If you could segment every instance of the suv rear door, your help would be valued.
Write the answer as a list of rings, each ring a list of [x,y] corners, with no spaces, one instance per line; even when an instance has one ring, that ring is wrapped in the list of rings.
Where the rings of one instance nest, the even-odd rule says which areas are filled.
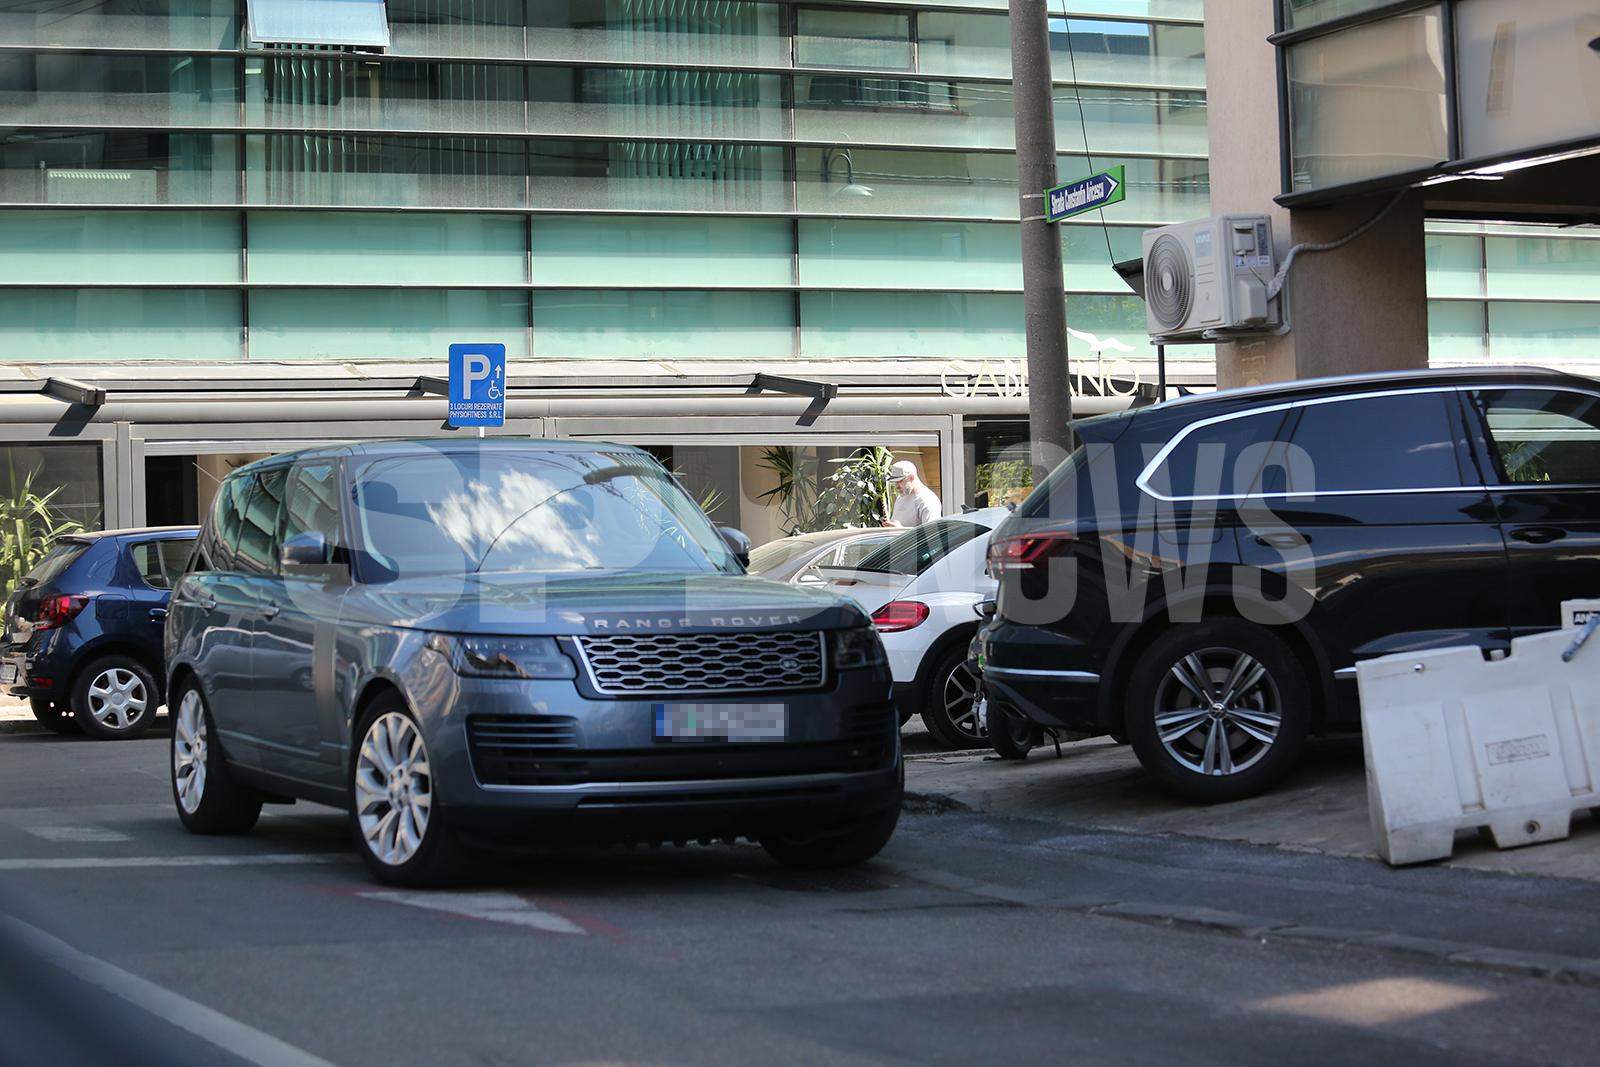
[[[1238,531],[1241,559],[1265,572],[1285,574],[1290,559],[1312,567],[1310,622],[1336,672],[1359,660],[1392,652],[1468,644],[1504,648],[1508,621],[1502,594],[1506,573],[1505,548],[1477,461],[1467,442],[1462,407],[1455,389],[1432,388],[1319,399],[1294,404],[1284,435],[1289,444],[1285,469],[1268,469],[1260,484],[1269,514]]]
[[[1487,447],[1493,496],[1503,526],[1510,563],[1508,602],[1511,628],[1516,636],[1560,627],[1563,600],[1600,598],[1600,393],[1566,388],[1511,387],[1475,390],[1471,395]]]

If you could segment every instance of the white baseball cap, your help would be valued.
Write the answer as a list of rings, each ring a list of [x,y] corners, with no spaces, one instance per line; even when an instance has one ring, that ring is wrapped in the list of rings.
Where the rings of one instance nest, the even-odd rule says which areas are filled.
[[[887,482],[896,483],[917,475],[917,469],[914,463],[908,460],[894,462],[890,467],[887,476]]]

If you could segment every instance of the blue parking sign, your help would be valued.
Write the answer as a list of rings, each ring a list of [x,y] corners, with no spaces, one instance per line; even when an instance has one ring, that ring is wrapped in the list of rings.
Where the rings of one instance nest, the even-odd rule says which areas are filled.
[[[504,343],[458,343],[449,345],[449,384],[447,421],[455,427],[502,426],[505,420],[506,352]]]

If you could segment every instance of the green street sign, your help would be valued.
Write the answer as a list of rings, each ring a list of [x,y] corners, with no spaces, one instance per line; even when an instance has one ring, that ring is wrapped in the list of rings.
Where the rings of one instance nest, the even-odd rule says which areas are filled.
[[[1046,191],[1047,205],[1047,221],[1054,223],[1088,211],[1107,207],[1125,200],[1125,166],[1119,165],[1086,178],[1054,187]]]

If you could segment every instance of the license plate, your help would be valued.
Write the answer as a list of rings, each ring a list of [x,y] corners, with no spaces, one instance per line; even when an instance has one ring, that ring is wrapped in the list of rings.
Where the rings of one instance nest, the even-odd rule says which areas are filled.
[[[0,663],[0,685],[9,685],[18,684],[20,677],[20,673],[18,668],[15,664],[7,663]]]
[[[655,738],[666,741],[780,741],[786,738],[787,708],[782,703],[742,704],[673,703],[654,705]]]

